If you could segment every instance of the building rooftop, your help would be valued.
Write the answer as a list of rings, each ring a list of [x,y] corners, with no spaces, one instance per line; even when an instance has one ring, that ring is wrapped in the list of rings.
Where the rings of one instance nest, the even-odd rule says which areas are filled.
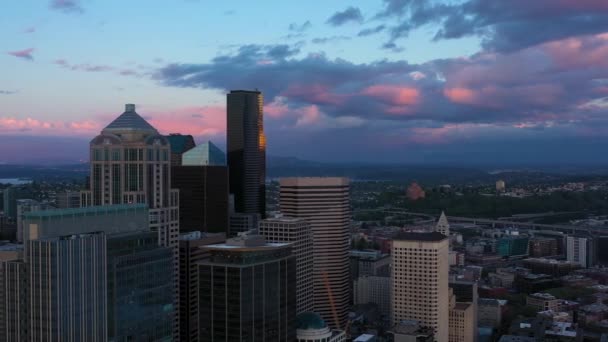
[[[56,218],[74,216],[96,216],[100,214],[116,213],[123,212],[127,213],[129,212],[147,210],[148,206],[144,204],[122,204],[118,205],[97,206],[77,208],[59,209],[55,209],[30,212],[24,215],[25,219],[33,220],[31,219]]]
[[[7,243],[5,243],[0,245],[0,251],[5,252],[15,251],[19,251],[23,250],[24,247],[23,244]]]
[[[375,336],[370,334],[365,334],[361,335],[354,340],[352,341],[355,342],[364,342],[373,341],[375,338]]]
[[[311,312],[306,312],[297,316],[297,329],[302,330],[318,330],[327,328],[327,324],[325,322],[317,313]]]
[[[534,293],[528,296],[536,298],[540,299],[549,300],[555,300],[556,298],[556,297],[550,294],[546,293]]]
[[[178,154],[183,153],[188,150],[186,147],[188,142],[195,144],[194,140],[192,135],[184,135],[177,133],[173,133],[165,136],[169,141],[171,148],[172,153],[176,153]]]
[[[190,241],[213,237],[225,236],[225,234],[223,233],[210,233],[198,231],[191,231],[193,232],[183,233],[179,235],[179,240],[184,241]]]
[[[256,248],[254,249],[275,248],[286,247],[292,245],[289,243],[274,243],[266,242],[263,236],[255,234],[242,234],[234,238],[229,239],[224,243],[219,244],[215,244],[206,246],[206,248],[219,250],[224,249],[228,250],[232,249],[236,250],[241,249],[249,249]]]
[[[467,310],[470,306],[472,304],[468,303],[462,302],[457,302],[454,307],[455,310],[462,311]]]
[[[135,112],[135,104],[125,104],[125,111],[113,121],[102,130],[105,131],[114,131],[133,130],[138,131],[138,130],[157,132],[157,130],[143,118]]]
[[[395,236],[394,240],[417,241],[434,242],[438,242],[447,239],[446,236],[438,232],[401,232]]]

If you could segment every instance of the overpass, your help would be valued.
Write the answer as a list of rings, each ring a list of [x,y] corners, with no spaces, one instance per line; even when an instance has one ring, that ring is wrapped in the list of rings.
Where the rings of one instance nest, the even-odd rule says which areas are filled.
[[[569,225],[542,224],[531,222],[522,222],[509,220],[499,219],[471,218],[467,217],[447,216],[449,222],[471,223],[477,225],[489,225],[495,228],[515,228],[533,230],[550,230],[563,232],[567,234],[584,233],[588,233],[601,235],[605,234],[608,235],[608,228],[600,227],[585,227]],[[387,215],[400,216],[416,216],[424,218],[430,222],[433,222],[438,218],[433,215],[422,213],[417,213],[398,208],[378,208],[376,209],[366,209],[353,211],[353,215],[356,212],[382,212]],[[420,222],[423,224],[427,222]]]

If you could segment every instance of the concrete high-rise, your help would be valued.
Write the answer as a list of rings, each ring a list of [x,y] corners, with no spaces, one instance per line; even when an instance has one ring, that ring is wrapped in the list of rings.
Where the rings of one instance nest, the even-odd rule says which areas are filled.
[[[20,199],[16,201],[17,203],[17,230],[16,237],[18,242],[23,242],[23,219],[25,214],[29,212],[36,211],[51,209],[52,207],[48,204],[39,202],[35,200],[29,199]]]
[[[222,243],[226,241],[226,233],[207,234],[203,232],[195,231],[187,233],[180,234],[180,304],[179,308],[180,312],[180,341],[199,341],[199,312],[198,293],[199,289],[198,274],[198,262],[205,260],[209,257],[209,251],[202,248],[203,246]]]
[[[297,314],[313,311],[314,307],[313,294],[313,236],[310,224],[307,220],[287,217],[266,219],[259,222],[258,231],[260,235],[264,236],[267,242],[276,243],[288,243],[292,244],[292,252],[296,257],[296,268],[297,288],[296,292],[297,306]]]
[[[258,213],[264,219],[266,210],[265,201],[266,154],[266,141],[263,122],[263,94],[258,91],[232,90],[227,96],[227,157],[229,172],[230,193],[234,194],[235,206],[235,212],[253,214]]]
[[[279,243],[265,243],[263,236],[243,235],[238,238],[229,240],[224,244],[217,244],[204,247],[210,254],[209,259],[199,263],[199,317],[200,321],[199,340],[212,342],[225,341],[263,341],[267,342],[294,341],[296,337],[296,261],[289,244]]]
[[[82,193],[82,206],[98,206],[139,203],[149,205],[149,228],[157,233],[159,245],[173,248],[175,280],[175,306],[177,306],[179,286],[178,282],[179,262],[178,239],[179,233],[179,191],[171,187],[171,147],[168,139],[161,134],[135,111],[135,104],[126,104],[124,112],[102,130],[100,134],[90,142],[90,189]],[[175,324],[175,336],[179,335],[178,320]]]
[[[350,244],[350,218],[349,180],[345,178],[285,178],[280,180],[280,210],[286,216],[306,219],[310,222],[313,234],[313,265],[314,311],[319,314],[333,329],[345,329],[351,296],[351,287],[349,254]]]
[[[449,335],[448,342],[472,342],[477,340],[477,321],[475,317],[473,304],[468,302],[461,302],[457,301],[457,297],[452,293],[452,289],[450,287],[450,300],[449,323]]]
[[[449,242],[446,236],[438,232],[424,233],[401,233],[394,239],[392,248],[393,264],[391,279],[392,324],[395,325],[404,320],[414,320],[420,322],[420,325],[433,329],[436,341],[443,342],[448,341],[449,329],[450,291],[448,285],[449,266],[448,262]]]
[[[566,256],[568,261],[579,263],[584,268],[593,267],[597,261],[597,240],[591,236],[567,236],[566,241]]]

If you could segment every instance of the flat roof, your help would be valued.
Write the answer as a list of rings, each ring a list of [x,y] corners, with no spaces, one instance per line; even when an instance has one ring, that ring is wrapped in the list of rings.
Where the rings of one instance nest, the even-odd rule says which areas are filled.
[[[36,211],[27,213],[24,215],[25,219],[33,219],[45,217],[58,217],[63,216],[84,215],[92,213],[113,213],[143,210],[149,207],[145,204],[121,204],[117,205],[97,206],[76,208],[60,209],[55,209]]]
[[[397,240],[415,241],[438,242],[446,239],[448,237],[438,232],[402,232],[397,234],[394,239]]]

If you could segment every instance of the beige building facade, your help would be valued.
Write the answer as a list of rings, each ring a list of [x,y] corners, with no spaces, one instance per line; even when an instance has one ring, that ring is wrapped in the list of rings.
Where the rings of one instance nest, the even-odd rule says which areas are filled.
[[[290,217],[306,219],[310,224],[313,235],[313,287],[314,309],[332,329],[344,329],[347,321],[351,294],[350,261],[349,257],[350,243],[350,219],[349,179],[345,178],[331,177],[324,178],[313,177],[311,178],[285,178],[280,180],[280,208],[283,215]]]
[[[402,233],[394,239],[392,248],[393,262],[393,268],[391,276],[391,303],[392,324],[395,325],[402,321],[409,320],[418,321],[421,326],[433,329],[436,341],[441,342],[447,342],[449,333],[449,313],[450,309],[448,279],[449,267],[448,262],[449,242],[446,236],[438,232],[429,233]]]

